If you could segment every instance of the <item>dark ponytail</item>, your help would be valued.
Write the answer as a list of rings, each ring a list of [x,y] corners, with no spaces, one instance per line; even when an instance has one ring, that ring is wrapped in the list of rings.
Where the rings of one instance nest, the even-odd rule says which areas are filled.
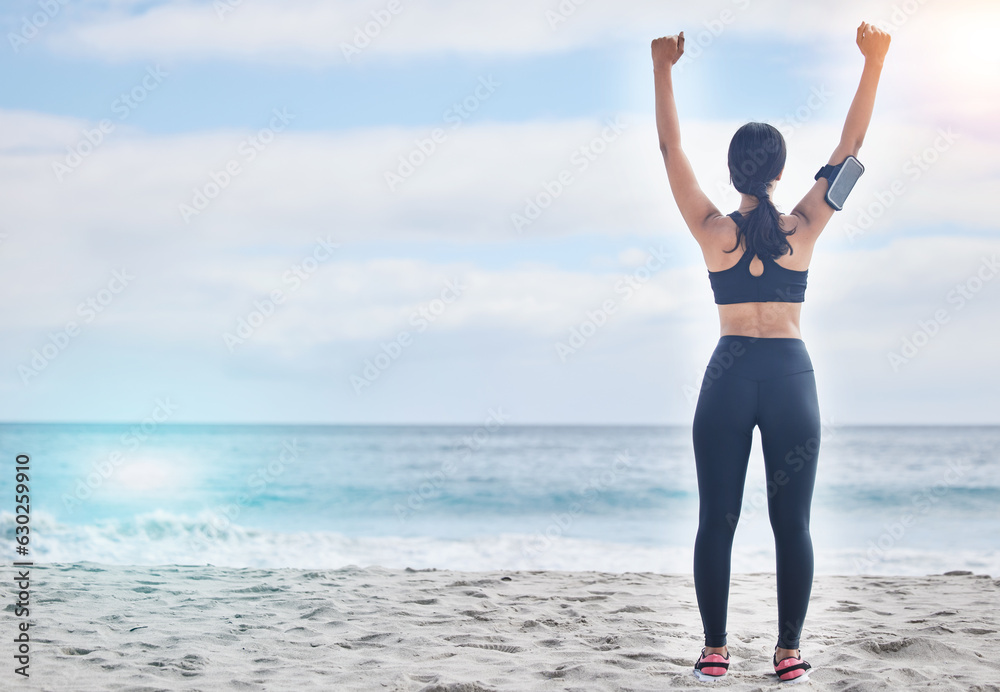
[[[729,147],[728,160],[731,182],[739,192],[755,196],[759,199],[759,204],[746,216],[746,221],[737,231],[736,246],[727,252],[732,252],[740,247],[741,241],[745,239],[746,248],[759,257],[775,259],[793,251],[786,238],[795,231],[782,231],[779,224],[780,214],[767,194],[767,187],[783,170],[786,158],[786,147],[784,138],[776,128],[766,123],[751,122],[741,127],[735,134]]]

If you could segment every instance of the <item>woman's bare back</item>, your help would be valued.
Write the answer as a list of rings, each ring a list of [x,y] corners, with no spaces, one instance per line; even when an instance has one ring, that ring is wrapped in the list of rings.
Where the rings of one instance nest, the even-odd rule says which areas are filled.
[[[801,338],[800,325],[801,303],[763,302],[718,305],[720,321],[720,335],[744,335],[762,338]],[[708,271],[723,271],[736,265],[745,250],[743,245],[733,252],[727,253],[736,243],[737,223],[729,216],[718,219],[717,233],[711,234],[712,242],[702,249]],[[786,238],[793,251],[775,260],[776,264],[790,270],[804,271],[809,268],[816,237],[794,233]],[[797,229],[802,222],[801,218],[793,214],[781,215],[779,222],[781,229],[785,231]],[[760,276],[765,269],[760,257],[754,256],[748,269],[755,276]]]

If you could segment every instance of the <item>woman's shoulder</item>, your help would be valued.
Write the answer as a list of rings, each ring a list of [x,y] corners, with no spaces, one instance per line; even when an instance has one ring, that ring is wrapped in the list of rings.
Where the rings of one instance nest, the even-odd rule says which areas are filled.
[[[781,230],[788,234],[786,240],[793,250],[800,258],[804,255],[811,257],[815,239],[795,233],[802,221],[799,216],[792,214],[779,214],[779,223]],[[728,232],[720,233],[715,254],[725,245],[725,250],[730,250],[733,246],[738,237],[737,228],[745,221],[745,217],[737,210],[729,215],[726,219],[728,226]],[[742,254],[745,250],[745,243],[740,242],[739,250]],[[730,254],[723,251],[724,256]],[[805,266],[809,266],[807,261]]]
[[[780,214],[779,221],[782,230],[787,232],[796,230],[801,219],[797,215],[789,214]]]
[[[722,251],[723,247],[728,250],[732,248],[734,243],[738,238],[738,229],[745,221],[746,217],[737,210],[724,216],[717,216],[708,227],[710,231],[703,239],[702,246],[707,245],[709,250],[715,252]],[[793,248],[803,243],[802,239],[796,238],[795,232],[801,220],[798,216],[790,214],[780,214],[779,223],[781,230],[792,234],[787,236],[789,242]]]

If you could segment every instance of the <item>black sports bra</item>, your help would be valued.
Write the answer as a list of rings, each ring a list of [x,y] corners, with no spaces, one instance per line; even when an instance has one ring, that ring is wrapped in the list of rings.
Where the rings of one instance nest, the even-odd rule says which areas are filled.
[[[733,304],[753,302],[782,302],[799,303],[804,302],[804,295],[807,283],[808,270],[797,271],[788,269],[779,265],[771,258],[761,258],[764,268],[761,276],[754,276],[748,269],[753,258],[748,248],[734,267],[725,270],[708,273],[716,304]],[[737,211],[728,215],[740,226],[744,217]]]

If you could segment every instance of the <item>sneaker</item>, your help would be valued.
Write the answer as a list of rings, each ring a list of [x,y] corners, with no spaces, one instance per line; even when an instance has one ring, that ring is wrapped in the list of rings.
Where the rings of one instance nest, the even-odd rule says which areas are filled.
[[[728,651],[725,657],[717,653],[705,654],[705,648],[703,648],[700,656],[697,662],[695,663],[693,672],[694,676],[700,680],[714,680],[722,677],[726,674],[729,664],[729,656]]]
[[[811,669],[811,665],[799,656],[784,658],[779,662],[776,658],[776,649],[773,658],[773,664],[775,672],[781,681],[788,682],[803,682],[808,680]]]

